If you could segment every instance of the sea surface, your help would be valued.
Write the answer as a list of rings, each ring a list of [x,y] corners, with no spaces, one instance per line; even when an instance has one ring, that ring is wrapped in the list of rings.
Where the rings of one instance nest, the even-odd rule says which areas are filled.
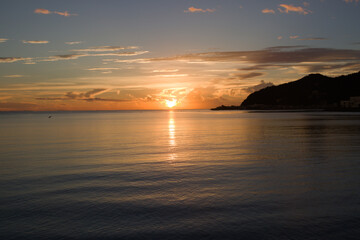
[[[193,111],[135,111],[89,112],[13,113],[0,113],[0,239],[80,239],[173,239],[272,239],[276,240],[289,239],[359,239],[360,233],[360,113],[304,112],[262,112],[197,110]]]

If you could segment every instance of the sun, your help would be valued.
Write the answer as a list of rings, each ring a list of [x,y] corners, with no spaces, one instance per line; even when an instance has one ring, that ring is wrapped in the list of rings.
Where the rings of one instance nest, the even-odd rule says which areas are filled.
[[[165,100],[167,107],[171,108],[177,105],[177,103],[178,103],[176,99],[171,99],[173,100]]]

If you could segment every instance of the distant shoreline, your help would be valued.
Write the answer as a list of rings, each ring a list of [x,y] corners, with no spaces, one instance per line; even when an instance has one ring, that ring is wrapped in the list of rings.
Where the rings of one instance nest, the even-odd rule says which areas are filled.
[[[210,109],[210,110],[215,111],[233,111],[240,110],[262,112],[360,112],[360,108],[306,108],[286,107],[281,107],[283,108],[275,107],[268,107],[258,108],[254,107],[254,108],[249,107],[233,106],[225,106],[223,105],[218,107]]]

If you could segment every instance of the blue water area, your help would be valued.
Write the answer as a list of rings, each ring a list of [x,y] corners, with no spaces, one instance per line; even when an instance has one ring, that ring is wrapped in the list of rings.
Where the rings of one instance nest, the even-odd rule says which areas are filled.
[[[300,112],[273,112],[215,111],[199,110],[195,111],[133,111],[97,112],[8,113],[0,113],[0,239],[220,239],[325,239],[359,239],[360,233],[360,113]]]

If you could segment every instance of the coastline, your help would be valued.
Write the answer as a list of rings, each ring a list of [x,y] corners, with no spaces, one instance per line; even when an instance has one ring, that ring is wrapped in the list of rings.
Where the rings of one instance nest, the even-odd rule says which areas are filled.
[[[262,106],[252,107],[230,106],[226,106],[222,105],[220,106],[215,108],[211,108],[210,110],[215,111],[228,111],[243,110],[260,112],[360,112],[360,108],[338,108],[340,107],[319,108],[313,107],[315,108],[304,108],[292,106],[281,106],[283,107],[275,106]]]

